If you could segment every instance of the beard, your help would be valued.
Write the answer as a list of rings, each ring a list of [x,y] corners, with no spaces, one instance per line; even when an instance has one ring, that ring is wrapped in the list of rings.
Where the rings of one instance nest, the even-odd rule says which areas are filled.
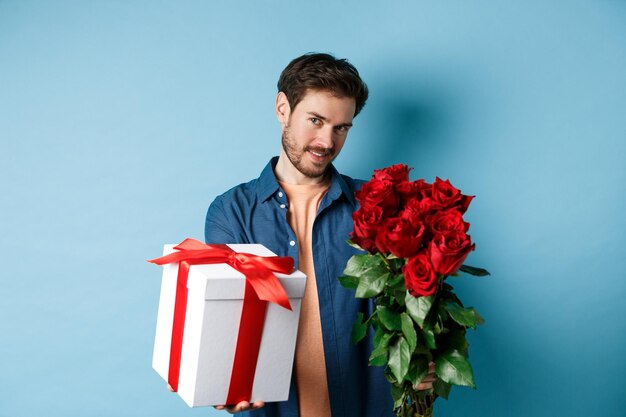
[[[306,177],[311,178],[318,178],[325,175],[328,167],[333,160],[335,152],[334,148],[327,148],[312,146],[307,146],[301,149],[298,146],[295,140],[291,137],[288,124],[283,131],[282,136],[282,146],[288,159],[295,168]],[[324,161],[319,163],[310,160],[304,161],[305,155],[309,150],[328,157]]]

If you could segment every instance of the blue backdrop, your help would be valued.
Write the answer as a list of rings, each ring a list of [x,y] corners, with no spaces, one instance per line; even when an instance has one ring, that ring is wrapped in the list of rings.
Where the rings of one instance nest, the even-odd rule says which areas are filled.
[[[257,175],[270,157],[278,153],[280,130],[273,113],[277,77],[289,60],[307,51],[326,51],[352,60],[371,89],[370,101],[362,112],[336,165],[346,174],[367,179],[373,169],[402,161],[414,167],[413,178],[449,178],[466,193],[477,195],[468,214],[477,248],[467,262],[489,268],[492,278],[456,280],[462,298],[479,309],[488,322],[469,339],[478,390],[455,388],[449,401],[438,401],[437,416],[623,416],[625,406],[626,260],[626,142],[626,4],[622,1],[431,2],[373,1],[262,2],[66,1],[48,2],[0,0],[0,181],[1,187],[0,416],[222,416],[211,408],[189,409],[150,368],[161,270],[143,260],[159,255],[163,244],[203,235],[204,210],[219,192]]]

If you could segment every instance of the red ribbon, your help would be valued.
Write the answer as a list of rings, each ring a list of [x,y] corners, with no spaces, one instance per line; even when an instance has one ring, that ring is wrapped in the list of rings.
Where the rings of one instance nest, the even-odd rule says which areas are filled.
[[[291,311],[287,294],[273,272],[288,274],[294,270],[294,260],[289,257],[264,257],[246,253],[239,253],[222,244],[205,244],[193,239],[187,239],[173,248],[178,251],[149,261],[158,265],[179,262],[168,376],[168,382],[174,391],[178,390],[179,376],[187,298],[187,282],[190,265],[226,263],[245,275],[246,281],[242,312],[230,383],[226,403],[228,405],[250,400],[265,316],[267,302],[273,302]]]

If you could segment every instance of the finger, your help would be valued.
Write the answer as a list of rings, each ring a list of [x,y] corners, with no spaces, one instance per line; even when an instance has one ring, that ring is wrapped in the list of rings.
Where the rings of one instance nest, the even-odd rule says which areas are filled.
[[[174,392],[174,390],[168,382],[167,387],[170,392]]]
[[[435,363],[431,361],[430,363],[429,361],[429,373],[434,373],[436,369],[436,367]]]
[[[252,409],[258,409],[263,407],[264,406],[264,402],[260,401],[253,402]]]
[[[238,405],[232,406],[226,406],[226,409],[229,413],[234,414],[239,412],[246,411],[249,407],[250,409],[250,403],[247,401],[242,401],[237,404]]]
[[[418,385],[417,390],[420,391],[433,389],[433,387],[432,382],[423,382],[419,384]]]
[[[217,410],[222,410],[226,407],[223,405],[218,405],[213,407]]]

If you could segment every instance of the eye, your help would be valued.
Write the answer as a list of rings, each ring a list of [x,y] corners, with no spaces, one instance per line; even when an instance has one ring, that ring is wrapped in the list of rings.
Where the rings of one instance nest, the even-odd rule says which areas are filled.
[[[343,125],[336,127],[336,131],[343,134],[343,133],[347,133],[348,129],[349,131],[349,126]]]
[[[317,126],[321,126],[322,122],[319,118],[313,117],[311,118],[310,119],[311,123],[312,123]]]

